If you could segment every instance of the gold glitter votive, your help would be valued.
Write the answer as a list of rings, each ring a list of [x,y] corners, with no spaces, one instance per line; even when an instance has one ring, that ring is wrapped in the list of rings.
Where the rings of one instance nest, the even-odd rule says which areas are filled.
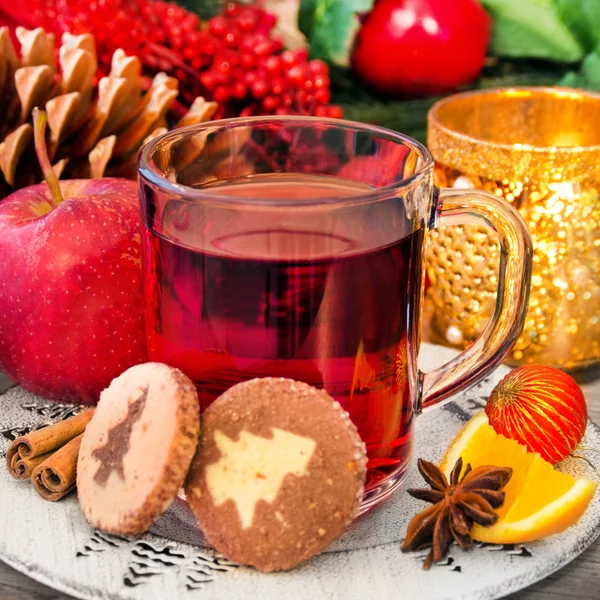
[[[462,93],[447,98],[433,105],[428,118],[428,144],[436,163],[436,184],[447,187],[476,187],[498,195],[517,208],[528,224],[534,243],[533,272],[529,305],[524,331],[510,353],[511,364],[539,363],[572,370],[600,363],[600,94],[562,88],[510,88]],[[478,226],[466,225],[434,229],[429,235],[427,268],[431,283],[427,296],[433,331],[448,344],[466,347],[480,334],[494,311],[500,253],[500,248],[494,237]]]

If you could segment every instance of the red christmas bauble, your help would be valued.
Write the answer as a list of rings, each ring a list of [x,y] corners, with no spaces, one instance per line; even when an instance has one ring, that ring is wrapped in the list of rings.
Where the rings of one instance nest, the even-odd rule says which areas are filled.
[[[547,461],[554,464],[559,462],[571,454],[579,444],[585,432],[587,421],[587,408],[582,391],[572,377],[562,371],[549,367],[533,365],[525,365],[515,369],[505,376],[496,386],[489,398],[485,409],[489,422],[497,433],[525,445],[530,451],[537,452]]]

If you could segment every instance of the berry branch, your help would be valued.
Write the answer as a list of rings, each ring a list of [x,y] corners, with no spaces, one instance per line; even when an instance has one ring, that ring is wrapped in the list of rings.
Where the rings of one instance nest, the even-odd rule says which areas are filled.
[[[188,107],[198,95],[220,103],[216,118],[268,114],[297,114],[339,118],[343,115],[340,107],[329,104],[331,100],[329,72],[327,64],[319,60],[309,61],[307,49],[285,50],[282,41],[272,33],[277,18],[256,4],[244,5],[229,1],[220,14],[203,23],[197,15],[174,3],[157,0],[105,0],[96,4],[85,0],[26,0],[31,6],[29,26],[40,26],[58,35],[66,31],[74,34],[89,33],[94,35],[98,48],[99,77],[110,71],[110,61],[115,50],[121,48],[129,55],[138,55],[148,78],[163,70],[180,81],[180,102]]]

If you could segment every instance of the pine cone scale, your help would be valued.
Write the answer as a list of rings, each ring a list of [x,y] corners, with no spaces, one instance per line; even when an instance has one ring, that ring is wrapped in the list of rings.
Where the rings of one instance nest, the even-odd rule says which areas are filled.
[[[17,129],[7,136],[0,146],[0,167],[7,183],[13,187],[15,187],[16,168],[21,156],[26,149],[33,141],[33,128],[28,122],[18,127]]]
[[[167,113],[173,108],[179,93],[177,79],[162,73],[156,75],[145,93],[140,58],[127,56],[123,50],[115,51],[111,63],[111,72],[95,85],[94,80],[98,63],[93,36],[89,34],[79,35],[63,34],[58,54],[59,72],[55,61],[54,36],[40,28],[30,31],[18,27],[17,36],[22,45],[20,58],[16,53],[6,27],[0,29],[0,144],[0,170],[4,179],[0,184],[0,198],[15,189],[41,180],[41,171],[35,160],[31,114],[35,107],[45,107],[48,115],[47,143],[49,156],[59,177],[103,177],[106,173],[135,178],[135,161],[138,150],[145,142],[167,131]],[[211,119],[218,108],[217,104],[198,98],[180,122],[181,126]]]
[[[55,156],[57,150],[60,144],[67,135],[69,130],[69,125],[76,122],[78,116],[81,108],[81,95],[77,92],[72,92],[50,99],[46,104],[46,109],[48,116],[48,123],[50,131],[50,141],[48,145],[48,152],[51,159]]]

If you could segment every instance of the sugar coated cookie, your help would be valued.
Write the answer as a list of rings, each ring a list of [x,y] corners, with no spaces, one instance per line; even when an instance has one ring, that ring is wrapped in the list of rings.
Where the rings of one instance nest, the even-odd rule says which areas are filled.
[[[261,378],[235,385],[216,400],[204,413],[201,439],[186,482],[187,499],[209,543],[231,560],[267,571],[290,569],[319,552],[339,536],[356,515],[363,492],[366,470],[366,454],[365,447],[347,413],[326,392],[293,380],[278,378]]]
[[[148,363],[134,366],[112,381],[109,387],[102,392],[96,411],[83,436],[77,467],[77,483],[80,505],[89,523],[100,530],[113,534],[132,535],[144,532],[171,504],[183,483],[198,442],[200,419],[196,390],[191,380],[178,370],[159,363]]]

